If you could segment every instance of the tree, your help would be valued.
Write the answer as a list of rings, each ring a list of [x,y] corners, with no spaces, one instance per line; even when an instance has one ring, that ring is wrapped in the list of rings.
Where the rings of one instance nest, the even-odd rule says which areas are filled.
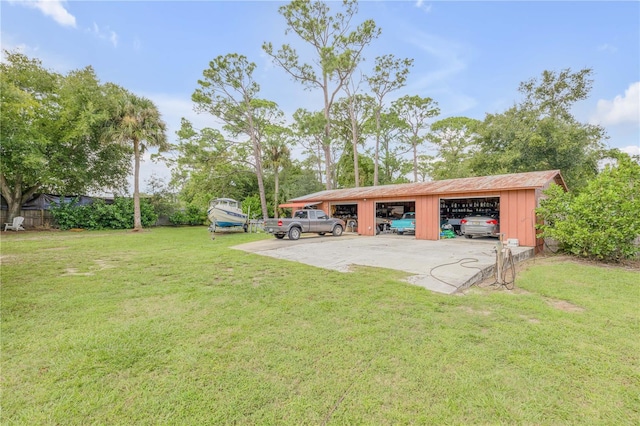
[[[364,184],[366,179],[360,179],[359,152],[358,147],[364,145],[366,136],[369,132],[368,125],[374,109],[374,99],[370,96],[359,94],[355,94],[336,102],[333,106],[332,116],[334,117],[334,127],[336,139],[341,141],[344,148],[339,167],[343,168],[346,164],[344,160],[348,158],[352,165],[348,166],[352,177],[350,184],[342,180],[341,184],[358,187]]]
[[[5,61],[0,63],[0,99],[2,107],[0,119],[0,189],[9,206],[9,219],[19,215],[22,204],[37,192],[51,192],[61,194],[80,194],[93,190],[124,189],[130,168],[130,150],[117,144],[104,143],[101,136],[110,117],[110,107],[113,101],[108,85],[101,85],[91,67],[72,71],[64,76],[44,69],[40,61],[21,54],[5,51]]]
[[[632,258],[640,252],[640,247],[637,243],[640,233],[640,166],[626,154],[617,153],[617,165],[609,165],[596,177],[588,182],[583,191],[576,195],[566,192],[556,185],[545,191],[546,199],[541,200],[541,205],[535,212],[545,222],[538,227],[542,230],[541,237],[555,239],[564,251],[579,256],[601,260],[618,262]]]
[[[172,169],[172,184],[180,189],[180,198],[183,204],[196,205],[203,208],[207,207],[210,200],[217,197],[224,196],[240,200],[251,194],[258,192],[255,171],[243,157],[242,153],[246,149],[237,149],[237,143],[226,139],[218,129],[206,128],[199,130],[193,128],[192,123],[183,118],[181,128],[177,133],[178,137],[178,142],[172,149],[176,154]]]
[[[438,153],[438,159],[431,164],[431,177],[436,180],[460,178],[471,176],[469,161],[472,155],[478,137],[477,133],[482,123],[478,120],[465,117],[450,117],[434,122],[431,126],[431,131],[428,136],[428,140],[436,146]]]
[[[127,91],[119,89],[119,96],[115,114],[110,123],[104,138],[108,141],[114,141],[124,145],[132,144],[134,156],[134,191],[133,195],[134,205],[134,223],[133,230],[138,231],[142,230],[139,183],[140,164],[141,156],[149,147],[155,147],[162,151],[167,150],[169,146],[166,135],[166,124],[162,121],[159,111],[152,101],[146,98],[137,96]]]
[[[263,159],[261,135],[261,129],[268,124],[271,118],[278,118],[282,116],[275,103],[257,98],[260,88],[253,78],[256,64],[248,61],[245,56],[237,54],[228,54],[224,56],[219,56],[210,62],[209,67],[203,71],[204,79],[198,81],[199,86],[192,95],[192,99],[196,104],[196,111],[207,112],[220,119],[224,124],[224,129],[236,136],[244,135],[248,137],[251,145],[254,167],[257,179],[263,217],[268,217],[268,213],[262,163]]]
[[[401,138],[404,126],[398,116],[391,111],[383,111],[380,117],[380,145],[379,158],[380,162],[379,179],[379,184],[405,183],[409,181],[404,176],[412,170],[412,164],[405,159],[405,154],[409,151],[401,144]]]
[[[403,141],[411,148],[413,155],[413,162],[414,182],[418,182],[418,148],[426,139],[426,132],[429,128],[428,120],[433,117],[439,115],[440,111],[436,102],[432,99],[427,97],[413,96],[406,95],[398,99],[392,103],[392,110],[399,118],[403,123],[404,132],[402,136]]]
[[[320,89],[323,95],[324,103],[323,113],[325,119],[323,145],[325,160],[326,189],[333,189],[331,144],[333,138],[331,130],[331,108],[337,94],[349,79],[361,60],[363,51],[381,32],[373,20],[366,20],[351,31],[351,22],[358,11],[357,0],[343,0],[342,5],[345,11],[331,16],[328,4],[321,1],[296,0],[278,9],[287,22],[287,33],[292,32],[315,51],[316,58],[309,63],[302,63],[296,50],[286,43],[275,53],[272,43],[263,43],[263,50],[295,80],[303,84],[307,90]]]
[[[324,139],[325,119],[322,112],[310,112],[304,109],[299,109],[294,112],[293,117],[294,121],[293,128],[296,135],[300,143],[305,149],[304,153],[308,155],[307,160],[312,166],[317,174],[317,180],[322,182],[324,158]],[[329,170],[325,176],[333,176],[334,170]],[[334,164],[332,157],[330,163]],[[330,156],[332,151],[329,151]]]
[[[280,173],[281,169],[291,164],[289,145],[294,145],[290,140],[291,136],[291,129],[281,126],[270,126],[266,129],[265,158],[265,162],[267,166],[273,170],[274,178],[274,195],[273,197],[275,218],[278,218],[278,211],[280,184]]]
[[[375,115],[375,140],[374,163],[374,180],[373,185],[377,186],[379,182],[379,157],[381,134],[381,116],[384,105],[384,99],[387,94],[404,86],[409,72],[409,68],[413,65],[413,59],[397,59],[392,55],[385,55],[376,58],[376,62],[373,76],[367,78],[367,80],[376,100]]]
[[[314,171],[305,167],[304,164],[298,161],[294,160],[285,175],[282,185],[282,192],[286,199],[294,198],[321,191],[324,187],[321,180],[317,179]]]
[[[597,174],[597,166],[603,151],[602,140],[606,137],[602,127],[579,123],[571,114],[570,108],[578,101],[586,98],[592,84],[590,69],[585,69],[573,74],[569,68],[560,72],[544,71],[540,80],[534,79],[521,83],[519,90],[524,96],[524,100],[510,108],[502,114],[487,114],[480,132],[479,151],[472,161],[472,170],[474,174],[509,173],[555,169],[561,170],[569,188],[580,189]]]

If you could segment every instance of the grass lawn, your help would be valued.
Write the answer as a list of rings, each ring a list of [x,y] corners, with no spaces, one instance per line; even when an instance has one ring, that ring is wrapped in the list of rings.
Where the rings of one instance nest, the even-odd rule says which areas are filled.
[[[519,274],[514,292],[473,288],[464,295],[444,296],[402,282],[402,272],[362,267],[346,274],[229,249],[233,245],[268,237],[241,233],[222,235],[212,241],[205,228],[157,228],[146,232],[37,232],[3,233],[1,244],[1,424],[10,424],[418,424],[577,424],[636,425],[640,423],[640,283],[639,272],[555,259],[535,259]]]

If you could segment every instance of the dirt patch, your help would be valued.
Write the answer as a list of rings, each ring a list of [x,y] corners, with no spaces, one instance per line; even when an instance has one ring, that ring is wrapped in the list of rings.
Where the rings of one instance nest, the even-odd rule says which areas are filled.
[[[520,319],[521,318],[526,321],[533,324],[538,324],[542,322],[540,320],[536,318],[530,317],[524,315],[520,315]]]
[[[5,265],[19,263],[20,261],[19,257],[14,255],[4,255],[0,256],[0,265]]]
[[[81,272],[76,268],[72,268],[70,267],[65,269],[65,273],[62,274],[62,276],[91,276],[98,272],[106,269],[110,269],[116,266],[112,265],[107,261],[99,259],[94,260],[96,267],[90,267],[88,272]]]
[[[495,277],[490,277],[475,285],[469,288],[467,292],[475,287],[476,288],[484,292],[499,291],[503,291],[508,294],[521,295],[526,295],[531,294],[531,292],[517,287],[517,280],[518,272],[516,272],[516,279],[515,284],[512,288],[508,288],[504,285],[500,285],[496,283]],[[508,286],[511,287],[511,285]]]
[[[108,262],[110,261],[108,261],[99,259],[95,259],[94,261],[98,266],[98,270],[110,269],[116,267]]]
[[[568,312],[583,312],[586,310],[579,306],[573,304],[567,301],[562,300],[550,299],[546,299],[547,304],[557,309],[562,310]]]
[[[461,306],[460,309],[461,309],[467,313],[471,314],[475,314],[484,316],[488,316],[492,314],[492,312],[488,310],[476,310],[470,307],[465,306]]]
[[[90,276],[95,274],[92,272],[79,272],[78,269],[74,268],[67,268],[66,267],[65,272],[62,276]]]

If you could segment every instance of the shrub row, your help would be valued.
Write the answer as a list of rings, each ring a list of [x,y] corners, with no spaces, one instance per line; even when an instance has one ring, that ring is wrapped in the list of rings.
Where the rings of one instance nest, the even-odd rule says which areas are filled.
[[[117,197],[112,204],[108,204],[103,200],[95,200],[92,204],[86,205],[78,205],[77,200],[72,201],[68,203],[62,203],[52,207],[52,214],[59,228],[64,230],[74,228],[80,228],[93,230],[108,229],[131,229],[134,225],[134,210],[133,199],[129,198]],[[158,217],[153,208],[144,198],[141,202],[141,220],[144,227],[153,226],[156,222]]]

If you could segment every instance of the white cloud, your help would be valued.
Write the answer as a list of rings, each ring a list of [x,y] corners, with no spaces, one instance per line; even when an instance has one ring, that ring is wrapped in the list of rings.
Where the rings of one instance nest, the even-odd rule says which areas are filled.
[[[432,5],[428,5],[424,4],[424,0],[418,0],[415,2],[415,6],[420,9],[427,13],[428,13],[431,11]]]
[[[597,48],[598,51],[602,51],[610,53],[614,53],[617,52],[618,48],[616,46],[608,44],[609,43],[604,43],[600,45]]]
[[[67,2],[63,0],[11,0],[9,2],[23,5],[27,7],[38,9],[44,14],[51,17],[60,25],[65,26],[76,27],[76,18],[67,11],[64,5]]]
[[[640,145],[632,145],[621,148],[620,147],[620,151],[624,152],[632,156],[636,155],[640,155]]]
[[[108,26],[103,29],[101,28],[94,22],[92,28],[89,28],[87,31],[91,33],[100,39],[109,41],[116,48],[118,44],[118,36],[116,32],[110,30]]]
[[[616,96],[613,100],[606,100],[602,99],[597,101],[597,110],[590,120],[591,124],[612,125],[627,123],[640,124],[640,81],[631,84],[624,94]]]

